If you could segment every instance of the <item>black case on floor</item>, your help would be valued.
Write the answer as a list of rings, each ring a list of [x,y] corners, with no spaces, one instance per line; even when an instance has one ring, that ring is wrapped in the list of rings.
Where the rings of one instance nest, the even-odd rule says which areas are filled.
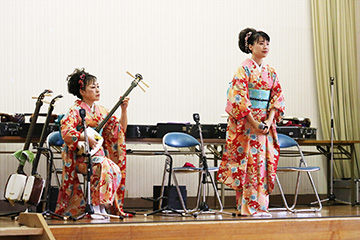
[[[169,204],[168,206],[176,210],[181,210],[183,209],[175,186],[171,186],[170,188],[169,197]],[[187,198],[187,193],[186,186],[179,186],[182,197],[184,201],[185,206],[186,208]],[[161,193],[161,186],[153,186],[153,199],[157,199],[160,195]],[[153,209],[154,211],[158,209],[159,209],[159,201],[154,201],[153,204]],[[167,204],[167,200],[168,199],[164,198],[162,203],[162,207],[166,206]],[[167,188],[169,187],[165,186],[164,194],[166,194]]]

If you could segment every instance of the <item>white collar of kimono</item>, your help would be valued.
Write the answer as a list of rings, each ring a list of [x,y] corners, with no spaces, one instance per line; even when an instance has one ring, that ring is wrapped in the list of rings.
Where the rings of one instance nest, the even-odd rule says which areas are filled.
[[[259,71],[260,73],[262,68],[262,67],[264,63],[263,61],[262,64],[259,66],[257,62],[250,58],[254,63],[256,67]]]
[[[92,111],[93,113],[95,110],[95,103],[93,103],[91,107],[86,103],[84,102]]]

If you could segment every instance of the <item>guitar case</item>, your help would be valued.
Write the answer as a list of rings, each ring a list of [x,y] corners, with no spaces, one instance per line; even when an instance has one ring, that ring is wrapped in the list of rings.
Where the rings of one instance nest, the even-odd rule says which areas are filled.
[[[59,95],[52,99],[50,103],[47,116],[44,124],[38,145],[37,149],[37,153],[32,166],[32,175],[28,177],[26,183],[22,200],[28,204],[37,206],[40,202],[43,191],[45,184],[45,180],[37,173],[37,169],[38,165],[46,138],[48,134],[48,127],[51,120],[51,114],[54,108],[55,101],[63,96]]]
[[[13,206],[16,201],[20,201],[22,198],[26,183],[27,179],[27,176],[23,170],[26,160],[23,160],[23,163],[21,160],[16,173],[11,174],[8,179],[7,183],[5,187],[4,195],[6,200]],[[31,141],[34,129],[41,106],[42,106],[45,95],[53,91],[47,89],[42,92],[39,96],[37,100],[33,118],[26,138],[22,154],[25,154],[27,159],[31,158],[28,154],[31,152],[26,152],[29,148]]]

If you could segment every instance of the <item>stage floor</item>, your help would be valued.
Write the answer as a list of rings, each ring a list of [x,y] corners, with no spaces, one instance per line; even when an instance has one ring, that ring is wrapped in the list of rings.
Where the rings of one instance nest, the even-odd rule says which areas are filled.
[[[223,220],[232,221],[255,220],[265,219],[269,220],[282,219],[298,219],[331,218],[344,218],[355,217],[360,218],[360,205],[353,206],[347,205],[334,205],[332,206],[324,206],[320,212],[313,212],[291,213],[287,211],[270,211],[271,217],[254,217],[238,216],[234,217],[230,214],[217,214],[205,213],[199,214],[196,218],[191,216],[182,217],[177,214],[162,214],[158,213],[154,215],[144,216],[145,212],[150,214],[151,210],[146,211],[142,210],[135,210],[136,214],[134,217],[126,218],[122,220],[118,219],[102,220],[94,220],[86,218],[76,221],[70,220],[66,221],[55,219],[45,220],[49,226],[56,225],[66,225],[89,224],[95,223],[98,224],[127,223],[158,223],[181,222],[191,222],[195,221],[199,222],[204,221],[225,221]],[[235,209],[224,209],[224,212],[229,213],[235,213]]]
[[[201,214],[195,218],[191,216],[183,217],[176,215],[158,214],[144,217],[144,214],[152,211],[136,211],[136,216],[130,218],[105,220],[93,220],[86,218],[77,221],[69,220],[66,221],[54,219],[47,219],[46,222],[49,228],[56,239],[68,239],[72,238],[79,239],[161,239],[238,239],[339,239],[357,239],[360,234],[360,206],[338,205],[324,206],[320,212],[292,213],[285,211],[271,211],[271,217],[245,217],[241,216],[234,217],[228,214]],[[4,239],[7,231],[17,232],[13,229],[20,228],[19,224],[8,217],[0,217],[0,239]],[[235,209],[225,209],[226,212],[234,213]]]

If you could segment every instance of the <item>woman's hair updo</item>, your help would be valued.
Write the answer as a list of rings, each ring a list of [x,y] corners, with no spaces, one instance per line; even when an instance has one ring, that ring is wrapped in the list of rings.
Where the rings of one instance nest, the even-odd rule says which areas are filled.
[[[85,90],[86,86],[96,81],[96,77],[84,71],[86,70],[83,68],[80,69],[76,68],[72,74],[68,75],[67,79],[68,91],[70,93],[76,96],[80,99],[82,99],[82,97],[80,93],[80,89]]]
[[[251,53],[250,48],[249,50],[249,45],[254,45],[254,43],[258,42],[260,38],[262,38],[267,41],[270,42],[270,37],[265,32],[261,31],[256,31],[255,29],[251,28],[246,28],[239,33],[238,44],[241,51],[245,53]]]

